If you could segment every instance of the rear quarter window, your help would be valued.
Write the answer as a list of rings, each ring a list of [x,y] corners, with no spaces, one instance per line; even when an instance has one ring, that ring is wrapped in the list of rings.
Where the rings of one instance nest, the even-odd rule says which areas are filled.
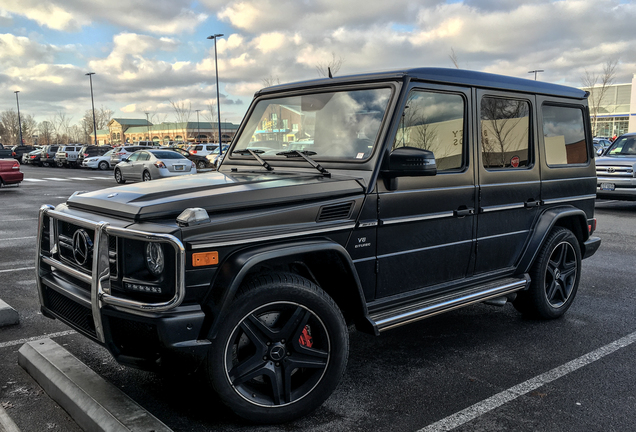
[[[584,115],[583,110],[577,107],[572,107],[552,105],[543,105],[542,109],[543,123],[542,121],[543,133],[543,142],[546,158],[546,162],[548,166],[558,166],[580,164],[586,164],[588,161],[588,155],[587,146],[585,138]]]

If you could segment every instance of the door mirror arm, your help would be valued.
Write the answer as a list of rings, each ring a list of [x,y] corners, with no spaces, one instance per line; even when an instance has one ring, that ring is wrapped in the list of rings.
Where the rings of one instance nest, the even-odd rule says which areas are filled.
[[[437,172],[435,157],[432,151],[414,147],[398,147],[389,154],[388,169],[381,170],[386,188],[389,190],[397,190],[397,177],[414,176],[435,176]]]

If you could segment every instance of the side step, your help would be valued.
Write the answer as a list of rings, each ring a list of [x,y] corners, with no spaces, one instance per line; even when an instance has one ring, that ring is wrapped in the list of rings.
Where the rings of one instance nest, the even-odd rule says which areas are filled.
[[[530,277],[526,274],[523,279],[515,278],[507,278],[472,287],[446,295],[403,305],[390,309],[380,311],[370,314],[370,319],[373,323],[377,333],[419,320],[475,303],[503,296],[526,288],[530,281]]]

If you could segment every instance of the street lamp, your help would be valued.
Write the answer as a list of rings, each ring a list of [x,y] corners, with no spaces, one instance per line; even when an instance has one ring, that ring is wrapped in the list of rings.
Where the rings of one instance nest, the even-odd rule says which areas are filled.
[[[219,92],[218,73],[217,50],[217,39],[223,36],[223,34],[215,34],[208,37],[208,39],[214,39],[215,59],[216,81],[217,103],[217,117],[219,137],[219,155],[222,156],[222,143],[221,134],[220,111],[220,99]]]
[[[21,122],[20,114],[19,105],[18,95],[19,91],[14,91],[14,92],[16,95],[16,99],[18,115],[19,129],[19,141],[18,145],[22,145],[23,143],[22,135]]]
[[[94,145],[97,145],[96,123],[95,117],[94,102],[93,96],[92,79],[92,75],[96,73],[90,72],[85,74],[85,75],[89,76],[91,94],[92,112],[93,116],[94,132]]]
[[[199,113],[200,109],[196,109],[198,110],[195,110],[197,114],[197,126],[198,130],[196,140],[195,138],[195,143],[199,141],[198,140],[200,136],[200,128],[199,117]]]
[[[149,128],[149,117],[148,119],[149,112],[145,112],[147,119],[147,129],[148,135],[147,139],[150,143],[151,140]]]
[[[534,73],[535,79],[536,81],[537,79],[537,73],[542,72],[544,72],[544,70],[531,70],[533,71],[528,71],[528,73]]]

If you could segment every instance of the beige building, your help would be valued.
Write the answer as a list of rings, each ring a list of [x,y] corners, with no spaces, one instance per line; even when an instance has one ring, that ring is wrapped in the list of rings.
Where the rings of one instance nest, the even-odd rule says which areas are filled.
[[[167,144],[171,142],[218,142],[219,129],[217,122],[166,122],[156,125],[149,122],[145,119],[133,119],[113,118],[108,124],[108,129],[97,131],[97,145],[113,145],[130,144],[140,141],[152,141],[163,144]],[[221,138],[223,142],[230,142],[238,131],[238,126],[230,122],[221,122]],[[91,145],[95,139],[91,134]]]
[[[597,86],[591,89],[587,88],[582,89],[590,92],[590,113],[592,118],[593,136],[607,137],[618,136],[628,132],[636,132],[636,74],[634,74],[631,83],[615,84],[608,87],[599,105],[596,122],[596,127],[594,127],[594,114],[592,105],[592,101],[595,91],[601,90]]]

